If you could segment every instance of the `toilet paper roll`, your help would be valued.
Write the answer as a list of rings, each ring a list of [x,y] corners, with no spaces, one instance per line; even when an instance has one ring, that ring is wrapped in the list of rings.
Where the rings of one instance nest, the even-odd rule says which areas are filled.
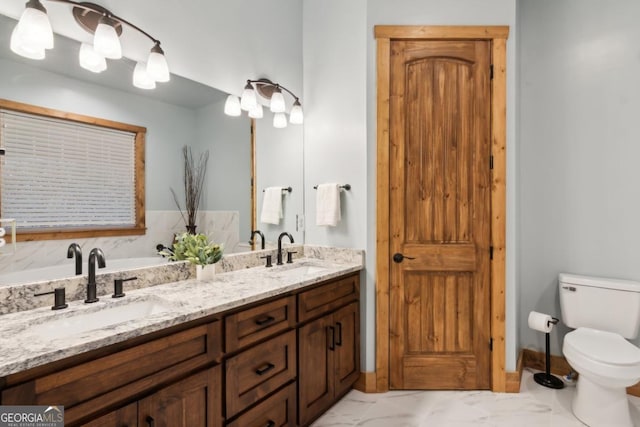
[[[5,228],[1,227],[0,228],[0,237],[3,237],[6,233],[6,232]]]
[[[552,331],[553,325],[553,317],[547,314],[541,313],[535,311],[531,311],[528,318],[528,326],[532,329],[542,332],[548,333]]]

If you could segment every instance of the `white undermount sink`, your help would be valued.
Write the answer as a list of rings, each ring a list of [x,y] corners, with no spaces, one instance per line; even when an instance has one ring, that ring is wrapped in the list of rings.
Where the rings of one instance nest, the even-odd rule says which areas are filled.
[[[51,340],[79,335],[94,330],[104,329],[116,325],[148,317],[154,315],[170,311],[172,307],[168,302],[156,297],[129,301],[125,300],[110,304],[106,307],[102,305],[67,314],[63,317],[41,323],[30,328],[35,334],[44,339]]]
[[[285,276],[307,276],[312,275],[321,274],[327,271],[328,269],[324,267],[313,265],[306,265],[304,264],[290,268],[277,271],[278,274]]]

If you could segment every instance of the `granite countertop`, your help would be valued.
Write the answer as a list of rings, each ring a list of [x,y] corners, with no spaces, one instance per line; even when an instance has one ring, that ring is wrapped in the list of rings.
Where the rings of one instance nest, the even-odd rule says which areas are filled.
[[[362,263],[330,261],[313,258],[299,258],[292,264],[270,268],[256,267],[216,274],[214,280],[202,281],[191,279],[128,291],[125,284],[126,297],[115,299],[103,295],[97,303],[85,304],[81,301],[71,301],[67,309],[54,311],[49,308],[39,308],[0,316],[0,377],[15,373],[173,326],[225,311],[292,291],[362,269]],[[96,329],[82,331],[91,321],[89,317],[109,324]],[[78,322],[78,315],[89,316]],[[132,314],[146,310],[145,315]]]

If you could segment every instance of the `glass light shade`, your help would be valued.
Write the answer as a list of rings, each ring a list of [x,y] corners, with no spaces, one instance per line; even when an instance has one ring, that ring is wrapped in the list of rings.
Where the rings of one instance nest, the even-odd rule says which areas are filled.
[[[122,56],[122,51],[120,41],[117,33],[109,18],[105,17],[102,17],[95,31],[93,44],[95,51],[106,58],[115,59],[120,59]]]
[[[148,58],[147,65],[147,72],[151,78],[152,78],[157,82],[168,82],[170,79],[170,74],[168,64],[164,55],[163,51],[157,43],[151,50]]]
[[[251,118],[258,119],[263,118],[263,108],[261,104],[257,103],[256,106],[249,111],[248,116]]]
[[[270,102],[270,110],[275,113],[285,113],[285,101],[281,91],[279,88],[276,88],[273,93]]]
[[[52,29],[47,15],[46,10],[38,0],[31,0],[27,5],[18,23],[12,33],[10,45],[12,51],[17,54],[32,59],[44,59],[44,50],[53,48],[54,42]]]
[[[138,88],[143,89],[156,89],[156,84],[155,80],[148,75],[147,70],[147,63],[137,62],[134,70],[133,77],[133,85]]]
[[[247,83],[242,94],[240,104],[241,102],[241,108],[246,111],[250,111],[257,106],[257,99],[255,91],[250,83]]]
[[[287,126],[287,119],[285,114],[283,113],[275,113],[274,115],[273,122],[273,126],[276,128],[286,128]]]
[[[290,117],[289,120],[291,124],[302,124],[304,119],[303,115],[303,111],[301,106],[298,100],[296,100],[292,109],[290,113]]]
[[[241,115],[241,110],[240,101],[237,96],[229,95],[226,100],[224,108],[224,113],[227,115],[236,117]]]
[[[11,38],[10,45],[11,50],[15,53],[23,57],[36,60],[41,60],[45,58],[45,49],[43,48],[35,47],[23,44],[15,34],[17,29],[17,26],[13,31]]]
[[[90,44],[82,43],[80,48],[79,55],[79,62],[81,67],[95,73],[99,73],[106,70],[107,66],[105,58],[101,55],[96,52],[94,48]]]

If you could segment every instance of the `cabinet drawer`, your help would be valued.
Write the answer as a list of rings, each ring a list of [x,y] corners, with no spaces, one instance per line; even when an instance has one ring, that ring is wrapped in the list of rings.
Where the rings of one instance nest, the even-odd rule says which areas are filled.
[[[305,292],[298,294],[298,320],[302,322],[338,308],[350,302],[359,298],[359,274],[355,274],[345,278],[334,281]]]
[[[231,358],[226,361],[226,417],[230,418],[252,404],[256,402],[296,377],[296,338],[295,331],[289,331],[243,352]]]
[[[149,386],[147,378],[163,371],[169,374],[161,376],[167,381],[183,372],[217,359],[221,354],[221,321],[215,321],[206,325],[199,326],[98,358],[94,360],[52,373],[3,391],[2,404],[53,404],[65,406],[65,418],[69,417],[68,421],[82,417],[86,410],[91,412],[115,403],[124,395],[123,390],[133,393],[140,392]],[[86,402],[100,395],[99,401]]]
[[[232,422],[227,424],[228,427],[273,427],[296,426],[296,383],[294,382],[276,393],[242,415]]]
[[[226,347],[226,352],[232,352],[245,347],[253,343],[293,327],[295,326],[295,297],[291,296],[232,314],[225,317]]]

